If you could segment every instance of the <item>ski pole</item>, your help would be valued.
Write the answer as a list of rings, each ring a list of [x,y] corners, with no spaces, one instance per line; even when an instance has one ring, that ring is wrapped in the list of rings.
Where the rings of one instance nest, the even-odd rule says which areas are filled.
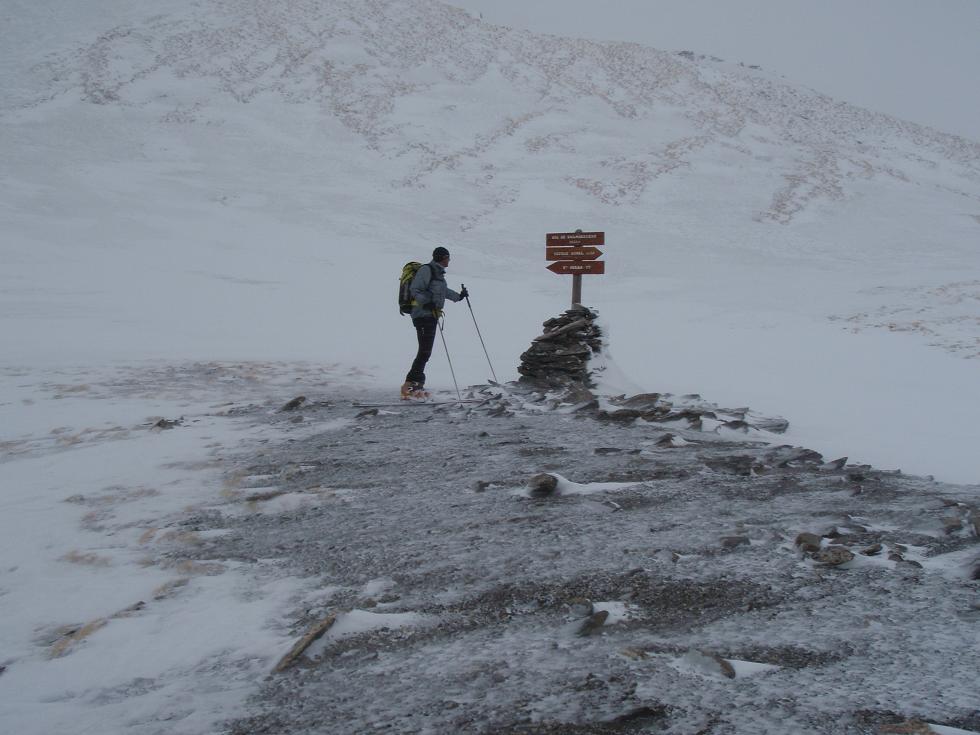
[[[472,308],[468,295],[467,294],[466,301],[475,327],[489,365],[495,383],[499,383],[491,362],[489,356],[488,352],[483,339]],[[465,284],[462,284],[462,289],[465,289]]]
[[[442,320],[437,321],[439,328],[451,373],[459,401],[462,402],[461,394],[458,385],[449,353],[444,334]]]

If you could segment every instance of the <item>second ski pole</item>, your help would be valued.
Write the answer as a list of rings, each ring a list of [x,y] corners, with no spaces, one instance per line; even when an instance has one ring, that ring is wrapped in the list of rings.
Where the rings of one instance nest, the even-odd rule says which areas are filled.
[[[499,383],[491,362],[487,349],[478,325],[467,293],[465,298],[475,327],[486,357],[495,383]],[[462,284],[462,290],[466,292],[465,284]]]
[[[458,400],[462,401],[461,395],[449,352],[444,333],[442,319],[438,319],[437,322],[449,365],[451,374],[457,394]]]

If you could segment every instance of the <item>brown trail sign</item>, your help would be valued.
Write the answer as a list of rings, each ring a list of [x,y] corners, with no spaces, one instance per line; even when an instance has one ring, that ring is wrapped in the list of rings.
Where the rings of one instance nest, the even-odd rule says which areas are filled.
[[[546,260],[594,260],[601,256],[604,252],[594,247],[588,246],[586,247],[546,247]]]
[[[581,277],[585,274],[605,274],[605,262],[597,259],[604,253],[595,246],[604,245],[605,232],[584,232],[579,230],[569,233],[546,233],[546,261],[554,261],[547,268],[557,274],[569,274],[573,275],[572,292],[572,305],[581,304]]]
[[[605,261],[558,261],[549,265],[548,269],[557,274],[571,274],[575,275],[584,274],[604,274]]]
[[[604,232],[584,232],[579,231],[571,233],[548,233],[546,236],[546,246],[568,246],[591,245],[591,246],[604,245]]]

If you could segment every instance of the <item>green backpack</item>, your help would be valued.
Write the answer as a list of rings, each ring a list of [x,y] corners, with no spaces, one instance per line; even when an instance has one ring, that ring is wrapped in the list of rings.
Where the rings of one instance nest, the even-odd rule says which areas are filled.
[[[399,309],[401,315],[406,315],[411,313],[413,308],[416,304],[411,294],[410,289],[411,284],[417,272],[424,265],[418,262],[412,261],[404,264],[401,275],[399,290]]]

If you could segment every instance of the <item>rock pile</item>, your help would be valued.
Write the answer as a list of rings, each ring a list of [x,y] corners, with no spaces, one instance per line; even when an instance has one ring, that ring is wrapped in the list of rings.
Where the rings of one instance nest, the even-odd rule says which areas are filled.
[[[544,332],[534,340],[530,348],[521,355],[521,365],[517,368],[521,376],[519,383],[538,389],[588,390],[592,385],[589,373],[589,360],[602,350],[602,332],[595,322],[598,314],[586,307],[577,305],[560,316],[550,319],[543,323]]]

